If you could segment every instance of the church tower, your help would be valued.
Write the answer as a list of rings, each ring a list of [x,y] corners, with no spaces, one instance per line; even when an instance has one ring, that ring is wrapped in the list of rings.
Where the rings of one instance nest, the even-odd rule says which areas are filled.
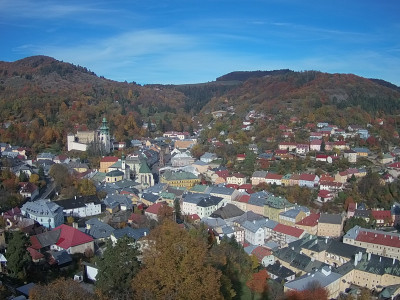
[[[108,123],[105,117],[104,116],[102,123],[102,125],[99,130],[100,137],[99,135],[100,140],[100,144],[104,149],[106,153],[109,153],[111,150],[110,134],[109,130]]]

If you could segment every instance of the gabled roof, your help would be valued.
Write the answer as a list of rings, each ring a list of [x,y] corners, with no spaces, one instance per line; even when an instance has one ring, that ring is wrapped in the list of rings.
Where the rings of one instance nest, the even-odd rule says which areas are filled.
[[[114,163],[118,161],[118,157],[110,156],[107,156],[103,157],[100,161],[100,163],[105,162],[112,162]]]
[[[146,209],[146,213],[158,214],[160,208],[161,208],[166,204],[164,204],[160,202],[158,203],[156,203],[150,206]]]
[[[319,223],[340,224],[342,223],[342,216],[339,214],[321,214],[320,218],[319,219]]]
[[[59,230],[54,229],[54,230],[46,232],[36,235],[30,237],[31,247],[36,250],[39,250],[45,247],[48,247],[54,244],[56,244],[60,237],[61,231],[61,230],[57,229]]]
[[[282,234],[288,235],[299,238],[304,232],[304,230],[290,226],[278,223],[273,230],[277,232],[284,233]]]
[[[130,227],[126,227],[124,228],[115,230],[113,233],[114,237],[117,239],[121,238],[125,236],[132,238],[136,241],[143,237],[148,235],[150,231],[149,228],[142,228],[134,229]]]
[[[300,221],[296,223],[296,225],[305,226],[315,226],[319,223],[318,222],[320,215],[319,213],[311,213],[311,214]]]
[[[254,249],[252,249],[254,250],[250,253],[256,256],[259,262],[261,262],[262,261],[264,257],[269,256],[272,254],[272,251],[268,249],[261,246],[259,246]]]
[[[211,214],[211,217],[219,217],[223,219],[228,219],[242,215],[243,215],[244,212],[236,206],[232,204],[229,203],[222,207],[221,207]]]
[[[374,219],[379,220],[392,220],[391,211],[389,210],[372,210],[371,213]]]
[[[60,235],[59,239],[56,244],[57,245],[62,248],[67,250],[68,248],[91,242],[93,241],[93,238],[86,234],[70,226],[63,224],[53,229],[53,231],[60,230]]]
[[[305,181],[313,181],[315,180],[317,176],[314,174],[310,174],[302,173],[304,174],[300,174],[300,178],[298,179]]]

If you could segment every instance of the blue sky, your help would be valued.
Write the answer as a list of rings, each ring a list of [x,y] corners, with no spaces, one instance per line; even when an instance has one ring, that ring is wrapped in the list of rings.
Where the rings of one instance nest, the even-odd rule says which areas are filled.
[[[332,73],[352,73],[366,77],[380,78],[400,85],[400,0],[345,0],[302,1],[298,0],[239,0],[209,0],[196,1],[188,0],[178,0],[86,1],[0,0],[0,61],[14,61],[31,55],[47,55],[63,61],[86,67],[100,76],[119,81],[134,81],[141,84],[153,83],[174,84],[214,81],[216,77],[236,70],[268,70],[288,68],[296,71],[315,70]]]

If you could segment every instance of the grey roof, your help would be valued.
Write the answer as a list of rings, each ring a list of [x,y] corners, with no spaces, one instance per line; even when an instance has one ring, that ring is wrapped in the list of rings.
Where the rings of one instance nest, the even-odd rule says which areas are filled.
[[[132,209],[132,201],[125,195],[107,195],[107,196],[104,200],[105,205],[109,207],[115,207],[115,205],[124,205],[128,208],[126,209]]]
[[[207,152],[203,154],[200,158],[201,159],[213,159],[217,157],[216,154]]]
[[[203,199],[210,196],[208,194],[198,193],[190,193],[186,194],[183,200],[183,201],[188,203],[197,204]]]
[[[234,230],[232,226],[224,226],[220,229],[222,229],[223,234],[233,234],[234,232]]]
[[[197,204],[197,206],[204,207],[214,206],[219,204],[222,200],[223,202],[223,198],[214,196],[208,196],[208,197],[201,199]]]
[[[357,237],[360,231],[361,227],[357,225],[355,226],[349,230],[347,232],[343,237],[344,238],[355,240]]]
[[[259,220],[251,222],[249,221],[245,221],[242,225],[243,228],[255,233],[256,232],[261,228],[263,228],[262,223],[263,220]],[[262,222],[259,222],[260,221]]]
[[[275,262],[273,265],[268,265],[266,268],[268,272],[282,279],[284,279],[290,276],[296,275],[294,274],[296,273],[280,264]]]
[[[220,187],[216,186],[215,187],[211,189],[210,194],[214,194],[227,195],[231,195],[237,190],[230,188],[224,187]]]
[[[371,254],[369,257],[369,254],[363,254],[362,258],[355,268],[362,271],[375,274],[381,275],[386,274],[394,276],[400,277],[400,261],[394,258],[382,257],[377,255]]]
[[[360,209],[356,209],[354,213],[354,217],[369,218],[371,217],[371,211],[369,210]]]
[[[259,246],[254,245],[250,245],[246,247],[245,246],[244,251],[249,255],[251,255],[254,249],[258,247]]]
[[[26,284],[15,289],[18,291],[18,292],[26,296],[29,296],[29,292],[34,286],[35,288],[35,284],[33,283],[30,283]]]
[[[42,247],[42,248],[50,246],[54,244],[56,244],[59,239],[61,231],[61,229],[55,229],[57,230],[53,230],[42,233],[35,236],[39,242]]]
[[[50,253],[53,257],[59,266],[60,265],[66,264],[72,262],[72,258],[70,254],[65,250],[61,250],[63,251],[50,251]]]
[[[394,215],[400,215],[400,203],[396,202],[395,201],[391,208],[391,214]]]
[[[149,187],[146,190],[145,188],[145,192],[150,193],[158,194],[159,193],[167,187],[167,184],[165,183],[158,183],[153,186]]]
[[[226,226],[226,222],[223,219],[219,218],[205,217],[201,219],[201,222],[204,223],[210,227],[213,228],[215,227]]]
[[[145,193],[143,194],[142,194],[141,198],[142,198],[153,203],[157,203],[156,202],[160,197],[161,196],[150,193]]]
[[[311,271],[326,265],[325,263],[316,260],[312,261],[312,259],[306,255],[299,253],[291,248],[292,247],[284,247],[286,248],[279,249],[275,251],[274,252],[274,256],[279,260],[285,261],[286,262],[292,266],[296,268],[305,272],[311,272]]]
[[[92,202],[96,204],[102,204],[97,196],[98,195],[93,195],[89,196],[77,196],[73,198],[65,199],[56,201],[56,203],[65,209],[72,209],[76,208],[85,207],[86,204]]]
[[[150,231],[149,228],[142,228],[134,229],[130,227],[126,227],[124,228],[115,230],[113,234],[116,239],[122,238],[122,237],[126,236],[134,239],[135,241],[138,240],[144,236],[148,235]]]
[[[219,217],[223,219],[228,219],[239,216],[243,215],[244,211],[243,211],[236,206],[232,204],[229,203],[224,206],[218,209],[213,213],[212,212],[211,217]]]
[[[263,215],[257,214],[252,211],[247,211],[242,215],[236,218],[232,219],[232,221],[238,223],[238,224],[242,224],[246,221],[250,221],[252,222],[253,220],[262,219],[265,217]]]
[[[320,216],[319,221],[317,222],[321,223],[338,224],[342,224],[342,216],[339,214],[326,214],[322,213]]]
[[[252,175],[252,177],[263,178],[265,178],[267,174],[267,172],[265,171],[254,171]]]
[[[290,209],[286,211],[280,213],[279,215],[290,218],[295,219],[296,217],[300,212],[300,210],[298,209]]]
[[[24,213],[28,213],[36,216],[43,217],[54,217],[60,213],[62,213],[62,207],[48,199],[39,199],[39,200],[32,202],[27,202],[22,206],[21,211]]]
[[[88,225],[90,225],[90,229],[86,229],[80,230],[87,234],[93,237],[94,239],[107,238],[115,231],[115,229],[109,225],[101,221],[96,218],[92,218],[85,222]]]
[[[308,289],[311,282],[318,282],[321,287],[325,287],[334,282],[342,277],[342,275],[338,273],[334,272],[333,272],[328,268],[330,267],[324,267],[324,270],[321,270],[315,271],[309,275],[308,274],[304,275],[285,284],[285,286],[289,288],[294,290],[301,291]]]

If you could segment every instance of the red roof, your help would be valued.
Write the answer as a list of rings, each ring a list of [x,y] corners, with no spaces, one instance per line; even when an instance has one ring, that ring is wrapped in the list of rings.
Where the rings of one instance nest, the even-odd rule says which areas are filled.
[[[304,173],[300,175],[300,180],[309,181],[314,181],[316,177],[316,175],[314,174],[306,174]]]
[[[200,220],[200,217],[196,214],[190,214],[192,215],[188,215],[189,219],[194,220],[192,221]]]
[[[316,157],[316,159],[327,159],[328,157],[328,155],[322,154],[317,154]]]
[[[320,190],[318,194],[319,197],[323,198],[332,197],[332,195],[330,191],[326,190]]]
[[[86,234],[70,226],[63,224],[53,229],[54,230],[60,229],[60,235],[59,239],[56,244],[57,245],[62,248],[66,250],[72,247],[80,245],[94,241],[93,240],[93,238]]]
[[[227,184],[226,187],[229,188],[238,189],[239,187],[239,185],[237,184]]]
[[[244,154],[237,154],[237,158],[244,158],[247,156]]]
[[[263,258],[272,254],[271,250],[265,248],[261,246],[259,246],[254,249],[252,249],[254,250],[250,253],[256,256],[259,262],[261,262]]]
[[[369,232],[371,231],[366,231],[360,230],[360,231],[356,238],[356,241],[366,242],[369,243],[376,244],[393,247],[400,248],[400,238],[398,235],[388,234],[378,233],[375,231]]]
[[[395,168],[400,168],[400,162],[394,162],[396,163],[389,164],[388,167]]]
[[[283,175],[272,173],[268,173],[265,178],[267,179],[271,179],[280,180],[282,179]]]
[[[300,221],[296,223],[297,225],[306,226],[315,226],[319,223],[318,222],[320,215],[319,213],[311,213],[311,214]]]
[[[136,223],[141,223],[141,222],[145,221],[146,217],[145,216],[140,214],[132,213],[128,220],[129,222]]]
[[[322,141],[318,139],[312,141],[311,140],[310,145],[321,145],[322,143]]]
[[[38,250],[42,248],[42,246],[36,236],[30,236],[30,241],[32,250],[33,249]]]
[[[340,146],[346,146],[346,142],[344,141],[337,141],[333,143],[335,144],[333,145]]]
[[[238,187],[240,189],[251,189],[252,187],[252,185],[250,184],[243,184]]]
[[[107,157],[103,157],[100,161],[101,162],[117,162],[118,160],[118,158],[113,156],[105,156]]]
[[[326,174],[322,174],[320,177],[320,182],[327,181],[332,182],[334,181],[334,177],[331,176]]]
[[[220,177],[225,179],[226,181],[226,179],[229,175],[229,171],[227,170],[220,170],[222,171],[217,171],[216,174]]]
[[[239,198],[238,202],[248,203],[248,202],[250,198],[250,196],[248,195],[241,195]]]
[[[290,226],[278,223],[273,230],[277,232],[284,233],[282,234],[293,236],[299,238],[304,232],[304,230]]]
[[[391,211],[389,210],[372,210],[371,213],[374,219],[375,218],[377,220],[392,220]]]
[[[35,260],[39,259],[44,258],[44,255],[39,252],[33,248],[32,247],[28,247],[27,250],[31,256],[33,260]]]
[[[163,205],[163,203],[159,202],[160,203],[156,203],[148,207],[146,210],[147,213],[158,214],[159,210]]]
[[[352,202],[350,202],[348,206],[348,210],[349,212],[353,212],[355,211],[357,206],[356,203]]]
[[[245,178],[245,175],[240,173],[234,173],[229,177],[243,178]]]

